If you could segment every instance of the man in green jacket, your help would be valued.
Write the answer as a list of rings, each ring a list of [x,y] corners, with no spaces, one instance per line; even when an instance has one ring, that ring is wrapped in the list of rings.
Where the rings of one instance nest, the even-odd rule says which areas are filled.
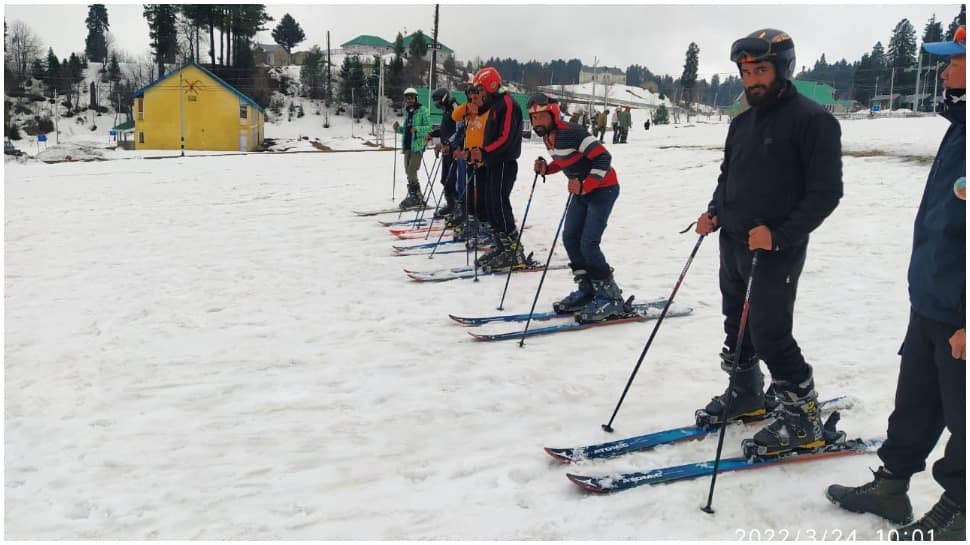
[[[408,182],[408,194],[399,205],[401,209],[425,206],[420,184],[418,180],[418,171],[422,162],[422,157],[425,150],[425,136],[431,131],[431,123],[428,110],[421,105],[417,98],[417,91],[413,88],[407,88],[404,92],[406,119],[403,127],[395,120],[393,127],[397,133],[403,134],[402,149],[404,156],[405,170]]]

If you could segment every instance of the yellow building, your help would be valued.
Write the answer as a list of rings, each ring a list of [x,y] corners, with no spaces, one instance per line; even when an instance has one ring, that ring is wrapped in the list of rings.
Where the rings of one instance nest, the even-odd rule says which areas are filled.
[[[134,101],[134,135],[135,149],[180,149],[180,135],[184,135],[185,149],[201,150],[252,151],[263,143],[265,111],[257,103],[197,63],[189,62],[132,94]]]

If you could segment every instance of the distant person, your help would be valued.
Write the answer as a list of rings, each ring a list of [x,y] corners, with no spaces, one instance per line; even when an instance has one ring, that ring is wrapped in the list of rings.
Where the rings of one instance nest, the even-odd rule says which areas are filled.
[[[644,125],[644,129],[647,131],[651,130],[650,129],[650,125],[651,123],[649,117],[645,120]]]
[[[420,103],[417,99],[417,91],[413,88],[407,88],[404,92],[406,118],[403,127],[396,120],[393,125],[394,130],[403,136],[401,148],[404,158],[408,194],[399,204],[401,209],[420,207],[425,205],[420,184],[418,180],[418,171],[421,166],[426,143],[425,136],[431,131],[431,125],[429,113]]]
[[[632,118],[629,105],[617,114],[619,119],[621,132],[620,137],[620,143],[627,144],[627,139],[632,122]]]
[[[555,99],[540,93],[531,96],[527,106],[534,131],[543,141],[554,160],[550,164],[541,156],[535,161],[534,172],[544,175],[562,171],[568,179],[567,189],[573,196],[565,218],[563,241],[578,289],[552,305],[557,313],[575,313],[576,322],[586,323],[606,320],[626,314],[622,292],[614,280],[613,271],[602,252],[600,243],[619,192],[617,175],[611,164],[611,156],[604,146],[579,125],[558,121],[558,105]]]
[[[915,220],[911,259],[908,271],[910,315],[907,331],[900,351],[901,359],[893,411],[888,420],[887,438],[877,452],[884,464],[874,473],[872,482],[856,487],[833,485],[827,489],[827,498],[849,511],[871,513],[905,526],[889,536],[904,540],[965,541],[966,449],[966,126],[965,114],[966,46],[965,26],[959,26],[951,42],[926,43],[922,47],[932,55],[949,56],[949,64],[942,74],[945,98],[941,115],[950,122],[930,171]],[[932,475],[944,490],[937,503],[919,520],[913,523],[913,510],[907,493],[911,476],[926,469],[926,459],[937,444],[944,428],[951,432],[942,457],[933,464]]]
[[[596,134],[601,143],[606,141],[604,139],[605,137],[606,128],[608,121],[608,112],[604,109],[603,111],[596,114]]]
[[[621,108],[617,106],[615,111],[611,114],[611,126],[613,131],[612,140],[612,144],[617,144],[619,141],[620,133],[621,133],[619,116]]]

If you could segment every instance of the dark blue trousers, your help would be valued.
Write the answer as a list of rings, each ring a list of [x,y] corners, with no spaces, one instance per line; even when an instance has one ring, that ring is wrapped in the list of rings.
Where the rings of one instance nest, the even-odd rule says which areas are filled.
[[[952,357],[949,339],[960,326],[939,322],[926,318],[912,310],[904,342],[900,351],[901,359],[893,412],[888,420],[887,439],[877,453],[888,470],[897,475],[907,477],[926,469],[926,460],[945,428],[951,432],[942,458],[933,464],[933,477],[942,486],[949,497],[961,505],[965,505],[966,425],[966,362]]]
[[[596,189],[585,195],[574,195],[566,215],[563,231],[563,243],[573,268],[586,270],[591,280],[604,280],[610,276],[610,267],[600,248],[600,243],[615,202],[619,194],[619,184],[605,188]]]

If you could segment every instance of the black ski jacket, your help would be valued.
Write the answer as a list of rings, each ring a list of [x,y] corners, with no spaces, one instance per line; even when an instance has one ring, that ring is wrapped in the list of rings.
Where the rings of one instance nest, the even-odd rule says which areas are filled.
[[[720,227],[742,238],[760,220],[771,230],[773,244],[776,250],[807,243],[809,235],[836,207],[843,194],[840,131],[839,122],[818,104],[799,94],[790,82],[782,96],[774,103],[761,107],[751,108],[737,116],[730,124],[719,178],[713,198],[709,205],[709,213],[716,216]]]
[[[519,158],[521,151],[523,114],[517,102],[506,91],[493,96],[486,124],[482,157],[486,165],[493,165],[508,161],[514,161]]]

